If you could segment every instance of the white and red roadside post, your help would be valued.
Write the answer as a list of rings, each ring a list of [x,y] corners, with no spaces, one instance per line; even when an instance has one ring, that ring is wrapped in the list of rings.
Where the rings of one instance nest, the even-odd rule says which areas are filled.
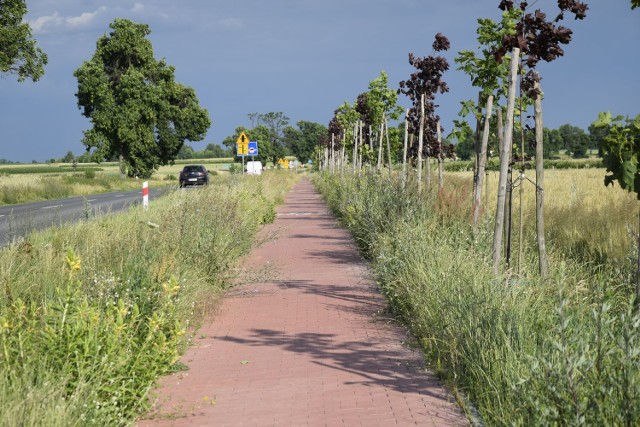
[[[143,188],[142,192],[143,198],[143,207],[144,209],[148,209],[149,201],[149,194],[148,181],[144,181],[143,184]]]

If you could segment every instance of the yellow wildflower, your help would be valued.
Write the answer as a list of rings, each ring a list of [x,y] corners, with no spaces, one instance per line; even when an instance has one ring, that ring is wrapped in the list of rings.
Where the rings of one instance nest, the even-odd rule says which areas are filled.
[[[65,263],[66,261],[67,266],[72,273],[80,270],[81,266],[81,258],[75,254],[74,250],[70,248],[67,250],[67,254],[65,258]]]

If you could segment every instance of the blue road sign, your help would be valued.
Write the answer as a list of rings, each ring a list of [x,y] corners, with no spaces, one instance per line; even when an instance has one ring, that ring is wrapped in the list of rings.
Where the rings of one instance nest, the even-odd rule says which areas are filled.
[[[258,154],[258,142],[256,141],[252,142],[249,142],[248,147],[248,155],[253,156],[259,155]]]

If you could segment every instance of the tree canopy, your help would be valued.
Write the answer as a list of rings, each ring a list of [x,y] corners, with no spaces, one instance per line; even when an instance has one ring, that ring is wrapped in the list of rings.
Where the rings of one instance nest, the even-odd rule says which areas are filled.
[[[290,119],[282,112],[269,112],[264,114],[254,113],[249,115],[249,119],[257,121],[257,125],[254,129],[254,133],[258,132],[260,138],[255,140],[262,140],[262,146],[269,149],[265,153],[265,159],[269,158],[275,165],[279,159],[286,155],[284,144],[284,129],[288,124]],[[259,147],[259,153],[262,148]]]
[[[48,61],[47,55],[41,49],[36,46],[36,42],[32,37],[31,30],[28,23],[22,21],[27,11],[25,0],[0,0],[0,73],[16,74],[19,82],[29,78],[36,82],[44,73],[44,66]]]
[[[312,158],[315,148],[321,139],[327,134],[327,127],[321,124],[302,120],[297,122],[298,130],[291,126],[284,129],[284,136],[285,144],[289,149],[293,155],[295,155],[300,162],[305,163]]]
[[[222,144],[233,149],[233,154],[236,155],[236,142],[241,132],[245,132],[250,141],[258,142],[258,156],[255,156],[255,160],[258,160],[266,164],[269,160],[275,166],[279,159],[287,155],[285,139],[287,138],[286,129],[289,119],[283,112],[269,112],[264,114],[258,113],[250,113],[248,116],[252,124],[251,130],[241,125],[236,128],[234,134],[227,137],[222,141]]]
[[[419,127],[421,99],[424,94],[425,100],[424,109],[425,113],[424,138],[423,154],[429,156],[440,156],[441,148],[437,138],[437,132],[440,118],[436,113],[437,106],[434,101],[437,93],[443,94],[449,91],[448,85],[442,78],[443,74],[450,68],[446,57],[430,55],[426,57],[418,57],[409,52],[409,62],[416,70],[411,74],[410,79],[400,82],[400,88],[398,92],[407,95],[412,102],[408,118],[410,126],[410,132],[416,134]],[[437,33],[432,47],[434,53],[448,50],[451,46],[449,41],[442,33]],[[416,142],[409,150],[410,157],[417,157],[418,146]],[[448,155],[452,155],[453,147],[447,146]]]
[[[115,19],[110,25],[112,32],[99,38],[93,57],[74,72],[78,82],[78,106],[84,115],[90,119],[93,127],[84,132],[83,142],[88,151],[95,147],[95,155],[98,159],[119,158],[122,172],[129,176],[148,177],[160,166],[173,162],[186,140],[199,141],[203,139],[211,123],[207,110],[200,107],[194,90],[175,81],[174,76],[175,69],[163,60],[155,60],[151,43],[146,37],[150,34],[149,26],[124,19]]]
[[[602,149],[604,156],[604,164],[607,170],[604,180],[605,186],[612,185],[616,180],[622,189],[635,193],[640,201],[640,114],[633,119],[618,116],[614,118],[610,112],[602,112],[594,123],[595,127],[607,129],[607,134],[603,139]],[[640,293],[640,283],[638,290]]]

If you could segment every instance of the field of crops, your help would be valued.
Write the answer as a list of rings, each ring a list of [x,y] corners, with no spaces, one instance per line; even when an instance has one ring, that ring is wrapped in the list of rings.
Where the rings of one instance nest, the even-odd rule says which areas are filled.
[[[492,229],[497,177],[489,172],[487,210],[476,234],[470,224],[471,172],[450,173],[445,176],[445,187],[418,197],[416,182],[403,185],[400,179],[369,173],[341,178],[324,174],[315,182],[343,223],[350,229],[363,252],[370,260],[379,284],[396,314],[412,329],[429,363],[466,403],[468,413],[488,425],[635,425],[640,417],[640,317],[633,305],[637,251],[634,243],[638,221],[635,195],[616,188],[604,188],[602,169],[548,171],[545,178],[547,240],[549,247],[549,274],[543,279],[537,274],[533,184],[523,181],[523,251],[519,257],[519,187],[514,192],[514,244],[510,268],[497,278],[492,272]]]
[[[79,164],[74,168],[72,164],[38,165],[8,165],[0,167],[0,205],[23,203],[45,200],[53,200],[67,197],[80,196],[107,192],[133,190],[140,189],[142,185],[141,180],[120,177],[118,163],[103,163],[101,164]],[[148,180],[151,187],[178,186],[178,176],[184,165],[188,163],[204,164],[212,174],[226,174],[234,159],[199,159],[191,161],[178,161],[173,165],[163,166]]]

